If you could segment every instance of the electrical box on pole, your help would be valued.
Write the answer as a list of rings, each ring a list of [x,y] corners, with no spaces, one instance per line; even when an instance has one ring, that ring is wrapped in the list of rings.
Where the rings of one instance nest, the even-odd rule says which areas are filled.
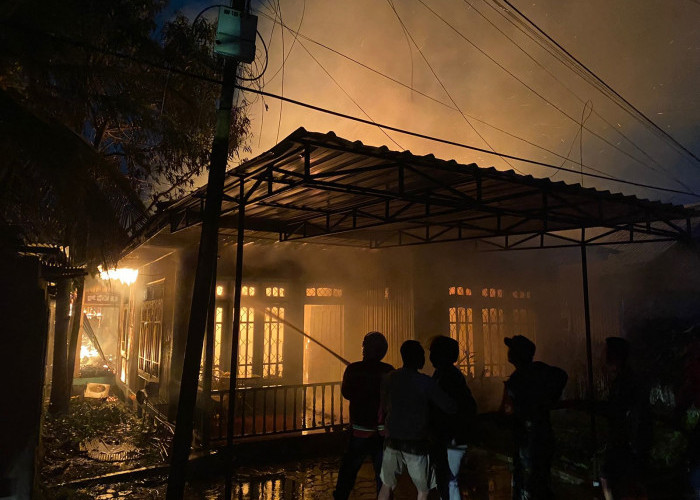
[[[214,51],[217,53],[243,63],[252,63],[255,58],[255,41],[257,29],[257,16],[247,14],[231,8],[222,6],[219,10],[218,23]]]

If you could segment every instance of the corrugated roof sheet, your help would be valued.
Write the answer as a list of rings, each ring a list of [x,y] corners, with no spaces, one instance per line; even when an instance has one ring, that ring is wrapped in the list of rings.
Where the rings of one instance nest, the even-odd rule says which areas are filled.
[[[246,231],[252,236],[276,235],[280,239],[314,238],[337,244],[363,244],[377,242],[396,244],[537,234],[596,227],[615,229],[625,228],[668,238],[680,237],[688,227],[674,223],[698,215],[694,209],[532,176],[440,159],[431,155],[417,156],[408,151],[400,152],[343,139],[331,132],[325,134],[309,132],[301,127],[270,150],[228,172],[225,184],[221,223],[223,232],[236,227],[236,215],[241,184],[250,196],[246,208]],[[153,234],[167,225],[174,231],[199,223],[206,186],[174,204],[151,220],[144,234]]]

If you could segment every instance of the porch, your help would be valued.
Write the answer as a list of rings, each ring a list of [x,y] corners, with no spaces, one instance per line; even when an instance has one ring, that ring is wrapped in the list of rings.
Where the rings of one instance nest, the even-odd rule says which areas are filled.
[[[229,388],[212,390],[208,401],[201,392],[196,409],[196,437],[203,444],[215,447],[226,440],[228,427],[232,425],[234,439],[238,439],[278,435],[298,435],[321,431],[336,432],[344,429],[349,423],[348,402],[341,397],[340,382],[280,385],[253,387],[240,387],[235,390],[234,418],[230,420]]]

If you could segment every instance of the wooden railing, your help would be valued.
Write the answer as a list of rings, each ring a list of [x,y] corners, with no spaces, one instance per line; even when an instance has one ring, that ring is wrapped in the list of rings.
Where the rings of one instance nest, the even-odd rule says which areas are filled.
[[[349,423],[348,407],[340,392],[340,382],[237,388],[235,393],[234,438],[240,438],[318,430],[329,430],[341,428]],[[197,424],[199,437],[208,436],[210,441],[226,440],[228,420],[229,390],[212,390],[210,416],[207,420],[203,408],[198,407]],[[209,429],[204,428],[209,424]]]

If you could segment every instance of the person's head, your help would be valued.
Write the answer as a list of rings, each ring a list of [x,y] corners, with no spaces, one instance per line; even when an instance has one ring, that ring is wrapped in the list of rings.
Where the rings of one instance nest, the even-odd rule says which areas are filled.
[[[425,356],[424,349],[418,341],[412,340],[407,340],[400,346],[400,352],[404,367],[419,370],[425,365]]]
[[[508,348],[508,361],[516,367],[527,365],[532,362],[535,353],[536,347],[534,343],[526,337],[521,335],[516,335],[512,337],[505,337],[504,342]]]
[[[629,342],[621,337],[609,337],[605,339],[606,345],[606,366],[613,373],[618,372],[626,366],[629,355]]]
[[[373,331],[366,334],[363,340],[362,346],[363,358],[364,360],[373,361],[380,361],[386,354],[388,347],[387,341],[384,335],[377,331]]]
[[[455,340],[449,337],[440,335],[433,338],[429,348],[430,352],[430,360],[434,367],[438,368],[444,367],[455,364],[459,358],[459,343]]]

